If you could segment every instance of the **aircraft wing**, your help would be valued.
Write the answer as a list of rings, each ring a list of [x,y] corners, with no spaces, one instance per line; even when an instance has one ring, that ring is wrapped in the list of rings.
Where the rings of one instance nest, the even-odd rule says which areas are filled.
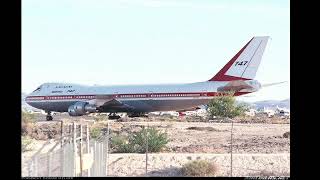
[[[101,96],[97,95],[96,98],[89,101],[89,104],[93,104],[95,105],[104,111],[108,111],[112,110],[117,111],[125,111],[132,110],[135,108],[131,106],[130,106],[119,101],[115,99],[110,97],[111,96],[104,96],[106,95]]]

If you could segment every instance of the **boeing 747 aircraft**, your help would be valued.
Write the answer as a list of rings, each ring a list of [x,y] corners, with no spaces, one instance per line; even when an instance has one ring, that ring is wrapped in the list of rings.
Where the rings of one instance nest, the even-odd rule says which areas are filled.
[[[182,84],[135,85],[111,86],[88,86],[75,84],[57,83],[44,83],[26,97],[26,103],[36,108],[44,110],[47,113],[46,120],[53,120],[51,112],[68,112],[70,116],[80,116],[98,112],[109,112],[109,118],[121,118],[115,114],[121,112],[126,112],[129,117],[140,116],[145,113],[157,111],[179,111],[193,108],[206,104],[219,93],[229,91],[234,91],[236,96],[242,95],[258,91],[261,87],[260,83],[254,79],[258,68],[269,37],[262,36],[260,37],[253,37],[225,66],[214,76],[207,81],[201,82]]]

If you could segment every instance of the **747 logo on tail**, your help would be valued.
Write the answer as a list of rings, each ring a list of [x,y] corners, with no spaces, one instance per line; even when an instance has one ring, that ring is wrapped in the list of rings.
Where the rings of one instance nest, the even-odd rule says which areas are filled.
[[[237,61],[235,64],[235,66],[239,66],[246,65],[248,61]]]

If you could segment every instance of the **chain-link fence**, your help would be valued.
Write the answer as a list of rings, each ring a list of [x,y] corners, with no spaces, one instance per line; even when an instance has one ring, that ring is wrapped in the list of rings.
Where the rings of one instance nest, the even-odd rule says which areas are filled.
[[[84,177],[106,176],[107,171],[106,170],[106,145],[102,142],[97,142],[95,141],[90,143],[90,152],[83,148],[84,152],[80,157],[80,148],[77,153],[75,153],[73,143],[68,143],[64,144],[61,148],[47,153],[36,155],[29,161],[28,166],[28,176],[35,177],[65,177],[86,176]]]
[[[94,140],[89,139],[85,136],[79,138],[77,133],[72,135],[70,139],[65,140],[63,146],[58,146],[59,142],[57,144],[58,149],[50,151],[47,153],[34,156],[29,164],[29,176],[54,176],[73,177],[80,176],[84,177],[111,176],[182,176],[181,171],[181,167],[188,162],[195,160],[205,160],[219,164],[219,176],[244,176],[251,175],[255,176],[264,171],[271,172],[278,174],[289,175],[290,154],[233,154],[227,153],[223,154],[205,153],[187,153],[161,152],[155,153],[149,151],[148,147],[153,143],[148,134],[146,134],[145,143],[144,143],[146,151],[141,153],[135,152],[125,153],[118,153],[112,144],[112,139],[126,128],[122,128],[117,130],[108,124],[107,129],[104,129],[100,137]],[[136,130],[137,124],[129,124],[129,130]],[[141,125],[142,129],[148,129],[150,126]],[[82,132],[80,127],[80,133]]]

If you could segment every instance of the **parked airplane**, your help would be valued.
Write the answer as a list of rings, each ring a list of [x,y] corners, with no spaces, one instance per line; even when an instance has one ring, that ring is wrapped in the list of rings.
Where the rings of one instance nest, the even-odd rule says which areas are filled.
[[[46,120],[52,120],[51,112],[68,112],[70,116],[80,116],[97,112],[109,112],[109,118],[121,118],[115,114],[121,112],[127,112],[129,117],[142,116],[144,113],[156,111],[181,111],[187,109],[191,109],[206,104],[213,98],[219,94],[230,90],[235,92],[235,96],[246,94],[258,91],[262,86],[257,80],[253,80],[255,76],[269,37],[265,36],[260,37],[253,37],[225,66],[213,77],[207,81],[184,84],[169,84],[147,85],[104,86],[89,86],[73,84],[57,83],[44,83],[30,94],[26,98],[26,103],[36,108],[44,110],[47,112]]]

